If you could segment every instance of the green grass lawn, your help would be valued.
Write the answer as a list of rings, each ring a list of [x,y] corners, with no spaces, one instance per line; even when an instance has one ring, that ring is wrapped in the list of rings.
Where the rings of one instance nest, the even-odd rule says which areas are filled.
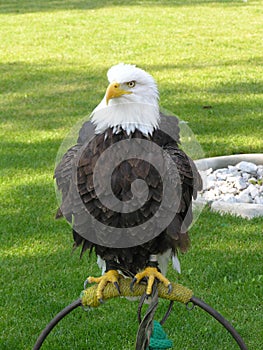
[[[263,126],[262,4],[260,0],[247,1],[133,1],[131,5],[126,1],[96,1],[80,0],[58,1],[8,0],[0,2],[0,56],[1,184],[0,239],[1,245],[0,350],[18,350],[31,349],[40,332],[56,313],[80,295],[85,278],[90,274],[99,274],[95,257],[79,259],[78,253],[71,255],[72,240],[70,227],[66,222],[54,220],[57,204],[52,178],[58,149],[65,136],[76,123],[91,112],[103,96],[107,85],[106,72],[110,66],[119,62],[134,63],[150,72],[159,84],[161,106],[187,121],[201,145],[206,156],[262,152],[263,146],[262,132]],[[189,253],[181,257],[183,271],[178,281],[192,289],[196,294],[220,312],[234,325],[251,350],[261,349],[262,343],[262,219],[246,220],[212,213],[206,208],[191,230],[192,247]],[[126,350],[133,349],[138,325],[136,320],[137,304],[122,299],[110,301],[99,308],[86,313],[78,308],[58,325],[44,343],[42,349],[93,349]],[[204,350],[237,349],[237,345],[223,328],[201,310],[187,311],[183,305],[178,304],[165,325],[165,330],[174,343],[174,349]],[[157,317],[161,317],[168,305],[161,300]],[[167,274],[172,281],[178,278],[171,268]],[[208,105],[213,108],[204,109]]]

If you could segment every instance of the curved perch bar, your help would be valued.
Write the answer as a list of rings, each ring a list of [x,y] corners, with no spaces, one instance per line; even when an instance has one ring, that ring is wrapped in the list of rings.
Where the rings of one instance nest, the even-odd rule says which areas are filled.
[[[158,293],[158,297],[171,301],[176,301],[185,304],[191,302],[208,313],[224,326],[227,331],[232,335],[241,350],[248,350],[243,340],[231,324],[220,314],[200,299],[194,296],[191,290],[179,284],[172,283],[172,290],[170,294],[168,294],[168,290],[161,283],[157,285]],[[58,323],[62,319],[73,310],[79,306],[88,307],[97,307],[101,304],[97,298],[96,293],[97,285],[93,285],[83,291],[80,299],[78,299],[58,313],[45,328],[42,332],[34,345],[33,350],[39,350],[47,336]],[[122,296],[125,297],[140,297],[146,292],[146,285],[140,284],[134,286],[131,292],[130,285],[132,280],[129,278],[120,277],[118,281],[121,293],[120,295],[114,285],[109,283],[105,288],[103,294],[104,300],[105,300]]]
[[[138,284],[133,287],[133,291],[131,291],[130,286],[131,282],[131,278],[125,278],[120,276],[119,281],[118,281],[121,293],[120,295],[114,285],[109,283],[105,288],[103,292],[103,296],[104,300],[122,296],[127,297],[140,297],[145,293],[146,289],[146,285]],[[167,288],[162,285],[163,284],[158,284],[158,296],[161,298],[186,304],[189,302],[193,295],[193,292],[189,289],[179,284],[172,283],[172,290],[170,294],[168,294]],[[82,300],[82,305],[85,307],[99,307],[100,303],[96,296],[97,285],[93,285],[82,292],[81,298]]]

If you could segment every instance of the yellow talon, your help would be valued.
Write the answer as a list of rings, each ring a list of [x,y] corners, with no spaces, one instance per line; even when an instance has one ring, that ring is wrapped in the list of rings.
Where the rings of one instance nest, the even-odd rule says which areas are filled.
[[[146,267],[145,270],[135,275],[134,280],[133,278],[132,287],[134,284],[138,284],[144,277],[147,277],[148,279],[146,291],[147,296],[152,294],[152,289],[154,282],[155,279],[157,279],[162,283],[163,283],[165,287],[168,287],[168,292],[172,291],[171,290],[171,284],[169,280],[160,273],[156,267]]]
[[[110,283],[114,284],[120,295],[120,290],[118,282],[119,277],[119,273],[115,270],[108,270],[103,276],[97,277],[91,277],[91,276],[87,278],[87,282],[90,283],[97,283],[98,285],[98,287],[96,293],[97,299],[102,302],[103,300],[103,292],[107,284]]]

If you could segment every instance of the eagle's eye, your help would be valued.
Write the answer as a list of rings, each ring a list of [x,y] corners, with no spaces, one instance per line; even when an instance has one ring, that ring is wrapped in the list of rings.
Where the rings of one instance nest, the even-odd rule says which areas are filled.
[[[126,83],[129,88],[131,88],[135,87],[136,83],[135,81],[131,81]]]

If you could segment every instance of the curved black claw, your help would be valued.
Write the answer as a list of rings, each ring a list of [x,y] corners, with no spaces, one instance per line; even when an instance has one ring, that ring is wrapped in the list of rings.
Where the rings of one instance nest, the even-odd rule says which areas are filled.
[[[115,282],[113,283],[119,294],[121,294],[120,288],[118,282]]]
[[[168,286],[168,294],[171,294],[172,290],[172,286],[171,282]]]
[[[137,279],[138,278],[134,277],[130,285],[130,289],[133,293],[133,288],[136,282],[137,282]]]

